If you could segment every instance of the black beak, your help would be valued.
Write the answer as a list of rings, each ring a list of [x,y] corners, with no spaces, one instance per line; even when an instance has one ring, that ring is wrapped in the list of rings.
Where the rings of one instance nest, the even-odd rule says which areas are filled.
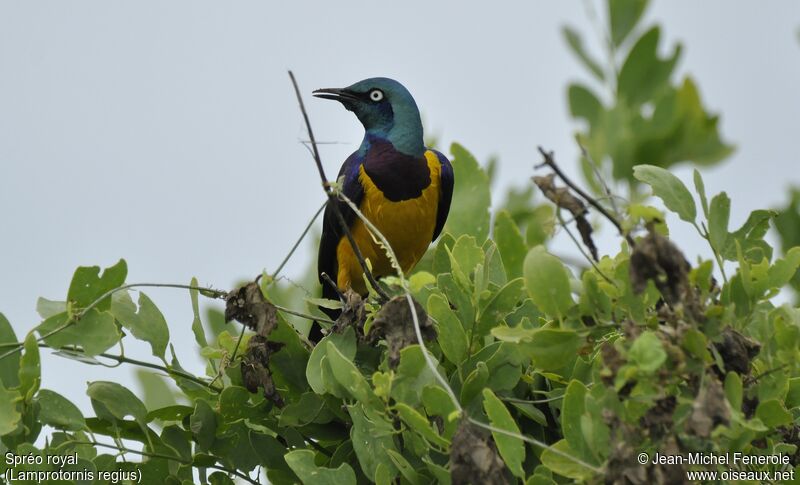
[[[344,103],[351,101],[359,100],[359,97],[354,93],[346,89],[334,88],[324,88],[313,91],[313,96],[320,98],[334,100]]]

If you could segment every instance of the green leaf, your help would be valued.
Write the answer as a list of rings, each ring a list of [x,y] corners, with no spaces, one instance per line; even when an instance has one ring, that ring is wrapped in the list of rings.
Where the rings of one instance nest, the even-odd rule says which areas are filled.
[[[460,395],[460,401],[466,405],[472,401],[487,385],[489,377],[489,372],[486,363],[479,361],[474,370],[467,375],[461,388]]]
[[[784,258],[778,260],[769,268],[768,275],[768,288],[781,288],[789,282],[795,275],[800,265],[800,246],[789,249]]]
[[[64,326],[66,327],[45,339],[45,343],[54,348],[58,348],[70,345],[76,345],[82,347],[86,355],[90,357],[102,353],[119,342],[121,335],[112,315],[106,311],[101,312],[97,308],[93,308],[82,316],[78,321],[67,325],[68,319],[67,313],[61,313],[48,318],[36,328],[36,332],[43,336]]]
[[[71,402],[59,394],[53,391],[45,389],[41,389],[34,400],[39,404],[40,408],[39,418],[43,424],[46,424],[56,428],[71,431],[78,431],[84,429],[86,425],[84,418],[80,410]]]
[[[533,329],[517,327],[495,327],[491,332],[498,340],[520,344],[520,349],[527,353],[537,368],[550,371],[559,370],[576,358],[577,352],[584,343],[584,339],[573,330],[567,330],[548,328],[541,328]]]
[[[141,398],[149,410],[157,409],[175,405],[176,401],[176,397],[172,387],[169,384],[169,378],[159,373],[144,369],[136,369],[135,375],[139,385]]]
[[[522,464],[525,459],[525,446],[523,441],[519,438],[498,432],[492,431],[492,435],[497,445],[498,450],[501,456],[513,474],[521,479],[525,479],[525,473],[523,469]],[[483,393],[484,401],[484,408],[492,426],[519,435],[519,428],[508,410],[499,398],[489,389],[484,389]]]
[[[609,0],[608,4],[611,38],[614,45],[618,47],[622,44],[636,25],[642,16],[648,4],[648,0]]]
[[[186,416],[190,416],[194,410],[192,407],[183,405],[167,405],[167,406],[152,410],[148,412],[147,419],[148,422],[158,420],[166,422],[173,421],[182,421]]]
[[[580,481],[582,483],[587,482],[595,474],[592,470],[572,459],[567,456],[575,457],[575,453],[569,446],[566,440],[562,439],[554,444],[549,448],[543,450],[541,456],[541,463],[554,472],[565,477]]]
[[[387,453],[390,459],[400,472],[404,479],[408,481],[411,485],[421,485],[419,474],[415,470],[402,454],[394,450],[387,450]]]
[[[564,316],[569,308],[575,305],[570,293],[569,272],[559,259],[547,253],[543,246],[536,246],[529,251],[524,262],[524,275],[525,283],[528,293],[535,304],[546,314],[553,317],[560,318]]]
[[[18,428],[20,421],[22,417],[18,409],[17,403],[24,399],[16,389],[8,389],[0,382],[0,437],[14,431]]]
[[[792,423],[793,419],[792,414],[787,411],[782,402],[776,399],[771,399],[758,404],[756,411],[756,417],[760,419],[767,427],[774,428]]]
[[[190,434],[175,424],[164,427],[160,437],[164,445],[165,445],[169,448],[171,453],[183,460],[188,461],[192,460],[192,446],[190,443]]]
[[[327,347],[326,342],[330,341],[334,343],[337,349],[348,359],[354,359],[356,352],[356,344],[354,331],[349,327],[341,334],[332,333],[321,340],[313,349],[307,363],[306,370],[306,378],[311,388],[318,394],[325,394],[328,390],[323,379],[323,373],[324,371],[323,364],[328,365],[322,361],[327,357]]]
[[[594,60],[585,50],[582,39],[579,33],[569,26],[564,26],[562,29],[562,33],[567,43],[578,59],[600,80],[604,80],[604,75],[602,69],[597,61]]]
[[[316,421],[321,422],[316,420],[323,414],[325,406],[325,401],[323,397],[313,392],[307,392],[302,394],[298,400],[287,405],[282,409],[279,418],[278,424],[283,427],[287,427],[303,426]]]
[[[434,385],[428,385],[422,391],[422,399],[426,412],[430,416],[437,415],[443,418],[450,416],[456,409],[454,402],[448,393],[441,387]]]
[[[522,272],[523,262],[527,252],[527,247],[524,239],[519,229],[508,211],[502,210],[496,216],[493,234],[493,238],[500,253],[507,277],[511,279],[522,276]]]
[[[334,377],[343,388],[353,397],[365,405],[372,404],[377,405],[376,397],[363,375],[350,360],[341,353],[332,341],[326,341],[328,362]]]
[[[208,451],[214,443],[217,426],[217,415],[208,403],[202,399],[196,399],[194,411],[190,417],[190,428],[199,449],[203,451]]]
[[[672,55],[666,59],[661,59],[658,54],[658,46],[660,35],[660,30],[659,26],[654,26],[638,40],[629,53],[620,71],[618,79],[618,89],[619,97],[625,99],[630,106],[637,106],[652,99],[667,87],[671,76],[681,52],[680,44],[676,45]]]
[[[581,85],[577,84],[571,84],[568,89],[568,102],[570,110],[570,114],[575,118],[581,118],[587,121],[591,125],[597,122],[598,118],[602,115],[604,109],[602,104],[593,92]]]
[[[208,481],[210,485],[235,485],[235,482],[224,472],[219,471],[215,471],[215,472],[209,475],[209,479]]]
[[[40,297],[37,300],[36,309],[37,313],[44,319],[46,319],[57,314],[67,311],[67,303],[64,301],[53,301]]]
[[[723,142],[719,136],[718,125],[719,117],[705,112],[697,87],[688,76],[675,93],[675,123],[673,133],[665,141],[663,158],[673,163],[689,160],[700,165],[711,165],[727,157],[734,151],[734,147]]]
[[[662,366],[666,360],[667,355],[659,338],[653,331],[645,331],[634,341],[629,351],[629,357],[631,361],[635,363],[642,372],[648,373],[652,373]]]
[[[149,343],[154,356],[164,360],[169,337],[169,331],[167,323],[160,311],[146,294],[140,291],[138,301],[138,311],[127,291],[121,291],[113,294],[111,312],[124,328],[128,329],[134,337]]]
[[[415,344],[403,348],[400,352],[400,361],[396,370],[395,378],[392,384],[391,396],[395,401],[404,403],[410,406],[417,406],[421,401],[423,389],[427,386],[436,383],[436,377],[428,366],[422,353],[420,346]],[[437,364],[436,359],[431,355],[435,367]]]
[[[708,349],[708,342],[706,336],[699,330],[692,328],[685,331],[682,344],[683,348],[689,352],[693,356],[706,361],[711,358]]]
[[[634,177],[640,181],[652,186],[653,194],[662,199],[666,207],[677,214],[683,220],[693,224],[696,218],[696,207],[695,202],[691,194],[681,180],[667,170],[662,168],[651,165],[638,165],[634,167]]]
[[[27,403],[30,401],[39,389],[41,380],[41,372],[40,355],[36,335],[32,331],[28,333],[24,342],[24,352],[20,359],[18,379],[19,383],[19,391]]]
[[[77,268],[70,284],[67,299],[77,308],[85,308],[107,292],[122,285],[127,275],[127,265],[124,259],[120,259],[115,265],[105,269],[101,275],[99,266],[83,267]],[[97,304],[96,308],[101,311],[108,310],[112,304],[108,298]]]
[[[433,428],[426,417],[421,414],[413,408],[403,403],[397,403],[394,407],[400,417],[406,424],[410,428],[419,434],[429,442],[441,448],[445,449],[449,446],[450,442],[438,434]]]
[[[359,404],[346,406],[353,423],[350,433],[353,447],[362,469],[367,478],[374,482],[377,468],[381,464],[389,469],[393,477],[397,469],[388,454],[389,450],[396,451],[393,435],[395,430],[392,425],[383,414]]]
[[[709,241],[715,251],[719,252],[723,249],[729,236],[728,227],[730,212],[730,199],[724,191],[714,197],[711,202],[708,218],[709,224],[708,230],[709,236]]]
[[[517,278],[509,282],[494,294],[482,310],[478,322],[477,333],[482,336],[492,328],[502,323],[505,316],[512,312],[515,308],[516,304],[524,298],[523,290],[524,282],[522,278]]]
[[[0,362],[0,383],[6,388],[11,388],[19,385],[19,380],[18,375],[20,364],[20,357],[19,353],[14,353],[4,357]],[[16,335],[10,323],[2,313],[0,313],[0,344],[9,344],[18,342]],[[5,353],[9,349],[7,348],[1,352]]]
[[[343,305],[341,301],[329,299],[312,297],[307,297],[304,299],[310,306],[316,306],[328,309],[342,309]]]
[[[450,234],[444,233],[440,237],[433,254],[431,271],[435,275],[439,275],[445,273],[451,273],[449,252],[455,243],[455,239]]]
[[[693,169],[693,173],[695,188],[700,198],[701,202],[701,207],[707,220],[709,217],[709,209],[705,189],[704,183],[702,177],[700,173],[697,169]]]
[[[439,334],[438,342],[446,358],[455,365],[461,364],[466,356],[468,345],[467,337],[462,325],[444,297],[438,294],[432,294],[429,298],[427,304],[427,310],[429,315],[435,320],[438,336]]]
[[[543,244],[554,234],[556,217],[553,206],[549,205],[540,205],[534,209],[532,214],[527,223],[527,227],[525,233],[526,244],[531,247]]]
[[[450,149],[453,156],[452,165],[457,182],[454,187],[450,211],[444,230],[455,237],[465,234],[473,235],[480,244],[488,237],[490,220],[489,207],[491,203],[488,177],[475,158],[461,145],[453,143]]]
[[[581,312],[585,315],[599,315],[606,316],[610,315],[612,308],[611,300],[608,294],[600,288],[600,278],[597,274],[590,271],[587,271],[582,274],[583,292],[581,295],[579,303],[581,308]]]
[[[457,239],[455,244],[450,251],[451,265],[454,274],[459,271],[463,272],[463,277],[465,278],[464,285],[465,288],[469,287],[469,280],[473,279],[472,275],[478,266],[484,264],[484,252],[477,244],[475,238],[469,235],[462,235]]]
[[[781,208],[774,221],[776,228],[781,240],[781,246],[785,252],[790,248],[796,246],[800,246],[800,187],[793,187],[789,193],[789,200],[785,206]]]
[[[743,254],[748,261],[759,263],[764,258],[771,259],[772,253],[772,248],[763,240],[769,228],[769,223],[775,214],[773,211],[765,210],[756,210],[751,212],[744,224],[738,230],[734,231],[726,241],[725,247],[721,250],[721,254],[724,259],[731,261],[738,261],[737,245],[737,241],[740,246]]]
[[[569,384],[564,395],[560,420],[564,437],[567,441],[571,449],[575,451],[578,457],[588,462],[595,462],[596,458],[587,442],[584,431],[582,428],[582,418],[586,412],[586,399],[587,389],[585,385],[579,381],[573,379]]]
[[[352,468],[346,463],[340,464],[338,468],[327,468],[317,466],[314,461],[315,452],[308,450],[297,450],[287,453],[284,457],[286,462],[295,474],[299,477],[303,484],[322,485],[356,485],[356,477]]]
[[[110,418],[118,420],[122,420],[127,416],[131,416],[144,428],[147,422],[147,410],[143,403],[128,389],[117,383],[104,381],[96,381],[89,384],[87,391],[87,395],[91,398],[93,406],[98,413],[98,417],[104,418],[96,405],[101,404],[104,409],[101,410],[110,412]]]
[[[465,330],[472,328],[475,318],[475,310],[470,296],[455,280],[452,274],[446,273],[444,274],[439,274],[437,278],[437,285],[443,292],[452,306]]]
[[[191,327],[196,341],[200,348],[208,347],[208,344],[200,316],[199,309],[199,291],[193,288],[190,292],[190,296],[193,315],[193,319]],[[194,276],[189,285],[193,287],[198,287],[198,281]]]
[[[743,386],[741,378],[736,372],[728,372],[724,382],[724,388],[725,394],[733,410],[740,411],[742,406],[743,396]]]

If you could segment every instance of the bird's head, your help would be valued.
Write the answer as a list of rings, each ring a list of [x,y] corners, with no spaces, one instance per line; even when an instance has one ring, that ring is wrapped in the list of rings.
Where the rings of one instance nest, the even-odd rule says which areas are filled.
[[[398,150],[411,155],[421,155],[424,150],[421,119],[416,103],[407,89],[397,81],[387,78],[377,77],[363,80],[345,88],[330,88],[314,90],[313,95],[320,98],[336,100],[342,103],[346,109],[355,113],[365,129],[367,137],[375,136],[389,140]]]

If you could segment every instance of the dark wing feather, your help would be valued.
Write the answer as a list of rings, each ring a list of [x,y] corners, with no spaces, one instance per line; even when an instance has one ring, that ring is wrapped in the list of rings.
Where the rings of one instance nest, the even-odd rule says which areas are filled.
[[[326,205],[323,218],[323,226],[318,255],[318,277],[323,289],[322,296],[329,299],[338,300],[338,295],[334,288],[322,279],[321,274],[326,273],[335,282],[337,281],[338,265],[336,249],[341,238],[344,234],[334,212],[331,200]],[[344,194],[357,205],[361,202],[363,195],[363,187],[359,179],[359,169],[363,162],[363,158],[356,152],[349,156],[342,166],[337,176],[337,180],[344,176],[343,189]],[[346,202],[337,200],[336,203],[348,226],[351,226],[355,218],[355,214]],[[339,310],[321,309],[333,319],[338,318]]]
[[[432,150],[437,156],[441,165],[440,178],[440,191],[436,224],[433,235],[432,241],[438,237],[442,230],[447,219],[450,208],[452,198],[454,182],[454,173],[450,161],[441,153],[435,150]]]

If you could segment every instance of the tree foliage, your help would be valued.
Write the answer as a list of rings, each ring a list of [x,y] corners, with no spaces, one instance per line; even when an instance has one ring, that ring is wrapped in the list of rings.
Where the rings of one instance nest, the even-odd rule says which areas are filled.
[[[462,145],[450,147],[457,184],[445,232],[412,274],[383,279],[394,299],[385,304],[351,295],[343,302],[323,302],[271,274],[228,292],[188,285],[196,350],[206,363],[205,375],[193,375],[179,363],[164,316],[140,286],[128,284],[125,260],[106,268],[78,267],[61,301],[38,300],[41,323],[21,338],[0,313],[0,432],[3,450],[17,456],[76,455],[78,469],[137,471],[144,483],[255,483],[262,474],[274,484],[504,483],[549,484],[573,481],[641,483],[683,482],[688,465],[639,465],[637,455],[739,452],[750,455],[785,454],[796,464],[800,431],[800,308],[774,302],[782,288],[798,279],[797,195],[776,220],[776,212],[756,209],[739,229],[728,227],[732,202],[725,192],[710,197],[697,170],[690,185],[667,170],[676,162],[714,163],[731,152],[717,132],[716,118],[705,113],[690,77],[676,85],[670,80],[681,46],[664,59],[658,55],[659,27],[638,33],[646,1],[610,0],[608,46],[613,58],[626,51],[622,67],[605,66],[585,51],[580,33],[565,28],[566,40],[593,76],[614,90],[604,104],[588,87],[569,86],[570,111],[587,123],[579,137],[592,155],[583,160],[588,184],[603,189],[589,158],[611,166],[614,178],[630,182],[630,202],[602,202],[606,218],[623,232],[618,249],[569,263],[550,244],[556,231],[573,231],[560,212],[567,209],[576,220],[598,210],[598,200],[581,197],[567,178],[547,178],[546,202],[534,198],[534,184],[510,190],[502,203],[491,208],[490,176]],[[139,366],[145,391],[143,399],[109,378],[86,385],[93,410],[82,410],[41,382],[41,349],[91,365],[112,363]],[[643,200],[650,193],[709,243],[704,255],[683,255],[679,241],[670,240],[664,212]],[[2,462],[2,472],[59,470],[59,464]],[[122,343],[133,339],[147,343],[153,355],[139,360],[124,354]],[[776,257],[764,237],[773,219],[783,239],[783,257]],[[311,317],[323,323],[328,333],[316,346],[304,339]],[[213,308],[201,315],[199,297],[226,299],[225,314]],[[342,317],[333,324],[316,309],[319,304],[343,306]],[[579,226],[578,248],[591,242],[591,227]],[[752,470],[789,470],[792,466],[761,465]],[[316,277],[311,270],[301,284],[311,288]]]

